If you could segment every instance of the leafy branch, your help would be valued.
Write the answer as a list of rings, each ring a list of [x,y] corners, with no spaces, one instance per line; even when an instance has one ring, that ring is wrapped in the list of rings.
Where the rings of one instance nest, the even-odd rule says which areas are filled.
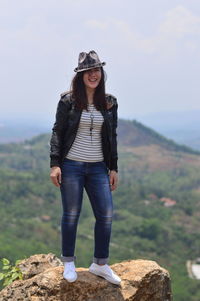
[[[14,281],[18,279],[22,280],[23,279],[23,275],[19,267],[17,266],[21,260],[18,260],[16,261],[14,266],[11,265],[9,260],[5,258],[2,258],[1,261],[3,265],[2,270],[2,272],[0,274],[0,281],[3,281],[3,285],[4,287],[10,284]]]

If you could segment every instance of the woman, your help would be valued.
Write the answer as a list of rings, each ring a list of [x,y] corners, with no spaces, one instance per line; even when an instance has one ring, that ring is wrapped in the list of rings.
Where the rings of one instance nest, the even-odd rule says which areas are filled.
[[[77,72],[72,81],[71,91],[63,93],[57,107],[56,118],[52,131],[50,155],[51,161],[50,165],[51,169],[50,177],[54,185],[60,188],[62,200],[63,214],[61,223],[62,241],[62,250],[61,259],[64,264],[64,270],[63,277],[70,282],[76,281],[77,277],[75,266],[76,257],[74,255],[77,226],[82,204],[83,191],[84,187],[87,193],[96,219],[94,231],[95,243],[93,262],[89,268],[89,272],[103,277],[112,283],[116,284],[120,284],[121,279],[116,275],[108,265],[109,249],[113,211],[112,191],[116,189],[118,180],[117,170],[117,136],[116,132],[117,124],[117,109],[118,107],[116,98],[111,95],[105,93],[105,83],[103,66],[106,64],[100,61],[96,52],[92,50],[89,53],[83,52],[79,54],[78,67],[73,71]]]

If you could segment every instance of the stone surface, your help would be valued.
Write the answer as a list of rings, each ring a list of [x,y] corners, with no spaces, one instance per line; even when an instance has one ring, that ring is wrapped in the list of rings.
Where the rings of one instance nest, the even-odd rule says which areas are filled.
[[[27,259],[22,260],[19,265],[18,265],[23,274],[23,278],[26,279],[30,278],[50,268],[58,266],[63,266],[63,265],[60,259],[55,256],[54,254],[50,253],[48,254],[38,254],[31,256]]]
[[[23,261],[20,265],[23,271],[25,278],[24,280],[17,280],[0,292],[0,301],[60,301],[118,301],[172,301],[171,293],[170,276],[168,271],[158,265],[155,261],[143,260],[142,259],[125,261],[112,265],[112,269],[122,278],[121,286],[114,285],[102,278],[94,275],[88,272],[88,268],[77,268],[78,278],[74,283],[69,283],[62,277],[63,267],[59,259],[52,254],[39,254],[31,257]]]

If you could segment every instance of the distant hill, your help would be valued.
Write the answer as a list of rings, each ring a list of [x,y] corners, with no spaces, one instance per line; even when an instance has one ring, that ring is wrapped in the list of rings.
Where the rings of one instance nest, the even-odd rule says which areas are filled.
[[[20,124],[14,124],[16,123],[10,124],[5,123],[0,124],[0,143],[23,142],[25,139],[31,139],[32,137],[40,134],[46,132],[51,129],[51,127],[43,126],[45,125],[41,124],[32,125],[27,122],[28,123]]]
[[[180,145],[172,140],[173,139],[168,139],[154,130],[149,127],[148,127],[137,121],[136,120],[130,121],[119,119],[118,128],[118,130],[119,144],[125,146],[145,146],[154,144],[157,145],[164,147],[165,149],[185,152],[195,154],[200,154],[200,151],[196,151],[189,147],[184,145]]]
[[[196,150],[200,150],[200,110],[196,109],[198,110],[177,111],[168,112],[168,111],[150,113],[146,115],[138,116],[134,117],[139,121],[144,124],[150,127],[166,137],[175,141],[180,144],[184,144]]]

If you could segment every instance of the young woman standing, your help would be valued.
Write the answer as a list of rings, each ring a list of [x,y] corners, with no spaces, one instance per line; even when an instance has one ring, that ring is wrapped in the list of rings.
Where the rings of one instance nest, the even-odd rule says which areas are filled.
[[[50,155],[51,161],[50,165],[51,169],[50,177],[54,185],[60,188],[62,200],[63,212],[61,223],[62,243],[62,250],[61,259],[64,264],[64,270],[63,277],[70,282],[76,281],[77,277],[75,266],[76,257],[74,254],[78,220],[80,216],[84,187],[88,195],[93,211],[96,220],[94,230],[94,251],[93,262],[89,268],[89,272],[103,277],[112,283],[119,284],[121,280],[108,265],[113,210],[112,191],[116,189],[118,181],[118,173],[117,162],[118,158],[117,149],[117,111],[118,105],[115,97],[105,93],[105,80],[103,67],[106,63],[100,61],[96,52],[93,50],[88,53],[82,51],[79,55],[78,66],[75,70],[76,74],[72,80],[71,91],[63,93],[57,107],[56,118],[52,131]]]

